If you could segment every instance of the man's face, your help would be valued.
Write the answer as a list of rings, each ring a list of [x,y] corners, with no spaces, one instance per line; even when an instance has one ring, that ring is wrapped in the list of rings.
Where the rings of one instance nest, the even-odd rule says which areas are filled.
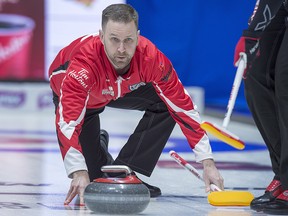
[[[139,32],[136,28],[135,23],[132,21],[129,23],[116,22],[109,20],[106,26],[102,31],[100,29],[100,37],[105,49],[106,54],[109,60],[116,70],[120,70],[128,66],[135,52],[138,41]]]

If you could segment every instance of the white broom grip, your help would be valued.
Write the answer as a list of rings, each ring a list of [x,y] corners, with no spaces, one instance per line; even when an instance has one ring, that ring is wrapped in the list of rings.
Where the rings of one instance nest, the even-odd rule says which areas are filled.
[[[242,79],[244,71],[246,66],[245,57],[241,56],[239,62],[239,63],[236,74],[234,80],[230,96],[229,101],[227,107],[227,111],[225,117],[223,121],[223,125],[221,125],[225,128],[227,128],[228,124],[229,124],[231,115],[233,110],[238,93],[239,89]]]

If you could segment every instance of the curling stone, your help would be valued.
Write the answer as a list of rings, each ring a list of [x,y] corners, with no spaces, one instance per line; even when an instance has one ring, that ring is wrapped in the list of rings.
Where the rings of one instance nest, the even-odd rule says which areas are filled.
[[[102,172],[111,173],[125,173],[125,178],[97,178],[86,187],[84,193],[84,200],[87,207],[89,209],[95,213],[108,214],[136,214],[141,212],[145,210],[148,205],[150,201],[150,193],[148,189],[135,175],[129,167],[120,165],[108,165],[101,168]]]

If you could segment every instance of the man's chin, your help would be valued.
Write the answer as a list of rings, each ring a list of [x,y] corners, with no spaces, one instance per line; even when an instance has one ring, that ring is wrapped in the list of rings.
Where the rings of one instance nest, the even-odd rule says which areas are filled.
[[[116,62],[118,63],[114,64],[115,68],[120,70],[123,69],[128,65],[127,62]]]

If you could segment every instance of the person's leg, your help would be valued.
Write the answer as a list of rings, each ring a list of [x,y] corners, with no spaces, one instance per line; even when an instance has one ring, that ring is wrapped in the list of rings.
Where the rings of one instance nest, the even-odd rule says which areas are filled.
[[[97,110],[93,109],[87,109],[85,115],[81,133],[80,134],[79,139],[85,159],[87,165],[90,181],[103,176],[103,172],[101,170],[101,166],[113,163],[111,155],[107,152],[108,142],[108,134],[104,131],[100,131],[100,122],[99,115],[104,109],[102,108]]]
[[[260,56],[256,59],[248,73],[246,79],[244,79],[245,89],[245,94],[249,108],[252,114],[256,124],[268,148],[270,153],[273,170],[277,179],[280,179],[279,175],[280,147],[280,134],[276,103],[275,90],[275,69],[276,61],[283,37],[285,29],[284,21],[284,17],[278,14],[272,21],[268,28],[262,34],[260,42]]]
[[[278,174],[279,172],[280,148],[279,150],[280,142],[280,135],[279,124],[276,109],[275,89],[274,79],[274,75],[270,75],[274,73],[275,61],[278,51],[279,45],[275,46],[274,40],[278,36],[273,36],[272,33],[266,33],[266,31],[261,39],[260,46],[261,54],[259,58],[257,59],[248,73],[246,79],[244,79],[245,88],[245,96],[250,110],[257,127],[260,132],[269,151],[273,172],[275,173],[275,177],[278,181],[280,178]]]
[[[248,105],[254,120],[265,142],[269,151],[273,171],[275,175],[273,180],[266,190],[264,195],[256,198],[251,202],[251,209],[260,210],[269,202],[275,200],[278,195],[282,193],[283,189],[281,188],[279,169],[280,171],[280,159],[281,151],[280,147],[281,143],[280,137],[279,121],[277,113],[276,99],[275,94],[275,69],[276,61],[283,37],[285,29],[284,24],[284,18],[283,14],[285,13],[282,9],[281,12],[274,18],[269,26],[261,36],[260,45],[260,57],[257,58],[253,64],[252,68],[248,72],[246,78],[244,81],[245,87],[245,94]]]
[[[288,28],[288,17],[286,17],[286,29],[285,33],[278,55],[276,64],[275,75],[275,92],[276,98],[277,116],[279,120],[280,138],[280,146],[278,146],[281,152],[279,162],[279,175],[281,184],[284,191],[278,196],[274,202],[267,204],[263,210],[266,213],[275,215],[280,214],[288,214]]]
[[[279,163],[280,163],[279,173],[280,175],[280,180],[284,189],[288,191],[288,28],[287,30],[288,22],[288,17],[286,17],[286,29],[285,33],[278,56],[276,65],[275,80],[275,90],[277,110],[279,122],[280,136],[281,134],[280,144],[279,148],[281,152],[280,159]]]
[[[135,171],[145,175],[150,176],[159,158],[166,143],[172,132],[175,125],[175,120],[171,117],[166,105],[160,98],[151,84],[147,84],[117,100],[111,102],[106,106],[124,109],[145,111],[143,116],[132,135],[129,138],[127,142],[121,150],[118,156],[113,164],[126,165]]]

